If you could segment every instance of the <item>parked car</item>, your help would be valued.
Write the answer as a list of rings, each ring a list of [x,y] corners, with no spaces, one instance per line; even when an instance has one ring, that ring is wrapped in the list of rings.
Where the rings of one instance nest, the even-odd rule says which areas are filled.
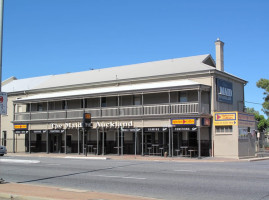
[[[1,146],[0,144],[0,156],[4,156],[2,155],[7,154],[7,150],[5,146]]]

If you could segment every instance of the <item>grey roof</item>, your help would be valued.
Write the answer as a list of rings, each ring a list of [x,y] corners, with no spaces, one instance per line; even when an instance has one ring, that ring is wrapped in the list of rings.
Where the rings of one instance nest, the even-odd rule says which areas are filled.
[[[212,58],[209,54],[204,55],[195,56],[180,58],[157,61],[116,67],[106,68],[86,71],[71,73],[64,74],[30,78],[25,79],[15,80],[2,87],[2,91],[9,92],[23,91],[36,89],[49,88],[61,87],[77,85],[111,81],[120,80],[127,80],[141,78],[146,77],[150,77],[173,74],[199,71],[210,70],[215,69],[215,64]]]
[[[16,79],[8,83],[3,85],[2,87],[2,91],[5,92],[12,92],[25,91],[34,89],[40,85],[42,83],[47,81],[52,76],[48,75],[50,76],[45,76],[37,77],[22,79]]]

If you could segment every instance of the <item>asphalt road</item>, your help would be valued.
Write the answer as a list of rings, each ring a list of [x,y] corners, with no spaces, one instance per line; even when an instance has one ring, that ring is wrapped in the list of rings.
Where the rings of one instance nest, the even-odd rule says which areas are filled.
[[[196,162],[173,162],[143,161],[101,160],[83,160],[67,158],[8,157],[0,157],[0,176],[9,182],[55,186],[85,190],[135,195],[165,199],[186,200],[201,200],[205,199],[224,200],[269,200],[269,161],[245,162],[204,163]]]

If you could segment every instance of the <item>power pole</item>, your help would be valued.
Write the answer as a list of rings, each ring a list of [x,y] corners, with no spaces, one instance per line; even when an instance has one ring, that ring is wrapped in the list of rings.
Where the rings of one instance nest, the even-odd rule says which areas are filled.
[[[4,4],[4,0],[0,0],[0,93],[2,90],[2,51],[3,35],[3,14]],[[1,124],[2,117],[0,114],[0,145],[2,141],[2,133],[1,135],[2,131]]]
[[[2,49],[3,33],[3,12],[4,4],[4,0],[0,0],[0,93],[2,90]],[[0,114],[0,142],[2,141],[2,137],[1,132],[2,132],[1,125],[2,116]],[[0,184],[4,182],[4,179],[0,178]]]

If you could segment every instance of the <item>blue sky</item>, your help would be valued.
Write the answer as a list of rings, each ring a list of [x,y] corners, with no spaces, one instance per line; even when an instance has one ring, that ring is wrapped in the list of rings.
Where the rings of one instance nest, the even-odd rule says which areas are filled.
[[[124,65],[159,60],[206,54],[211,54],[215,60],[215,40],[219,37],[224,43],[224,59],[225,71],[248,81],[245,91],[245,100],[249,102],[263,103],[263,90],[256,87],[256,82],[261,78],[269,79],[269,11],[269,0],[228,0],[224,1],[210,0],[131,0],[5,0],[4,11],[3,60],[3,80],[13,76],[20,79],[30,77],[81,71],[92,69]],[[246,107],[253,107],[260,112],[262,105],[246,103]]]

